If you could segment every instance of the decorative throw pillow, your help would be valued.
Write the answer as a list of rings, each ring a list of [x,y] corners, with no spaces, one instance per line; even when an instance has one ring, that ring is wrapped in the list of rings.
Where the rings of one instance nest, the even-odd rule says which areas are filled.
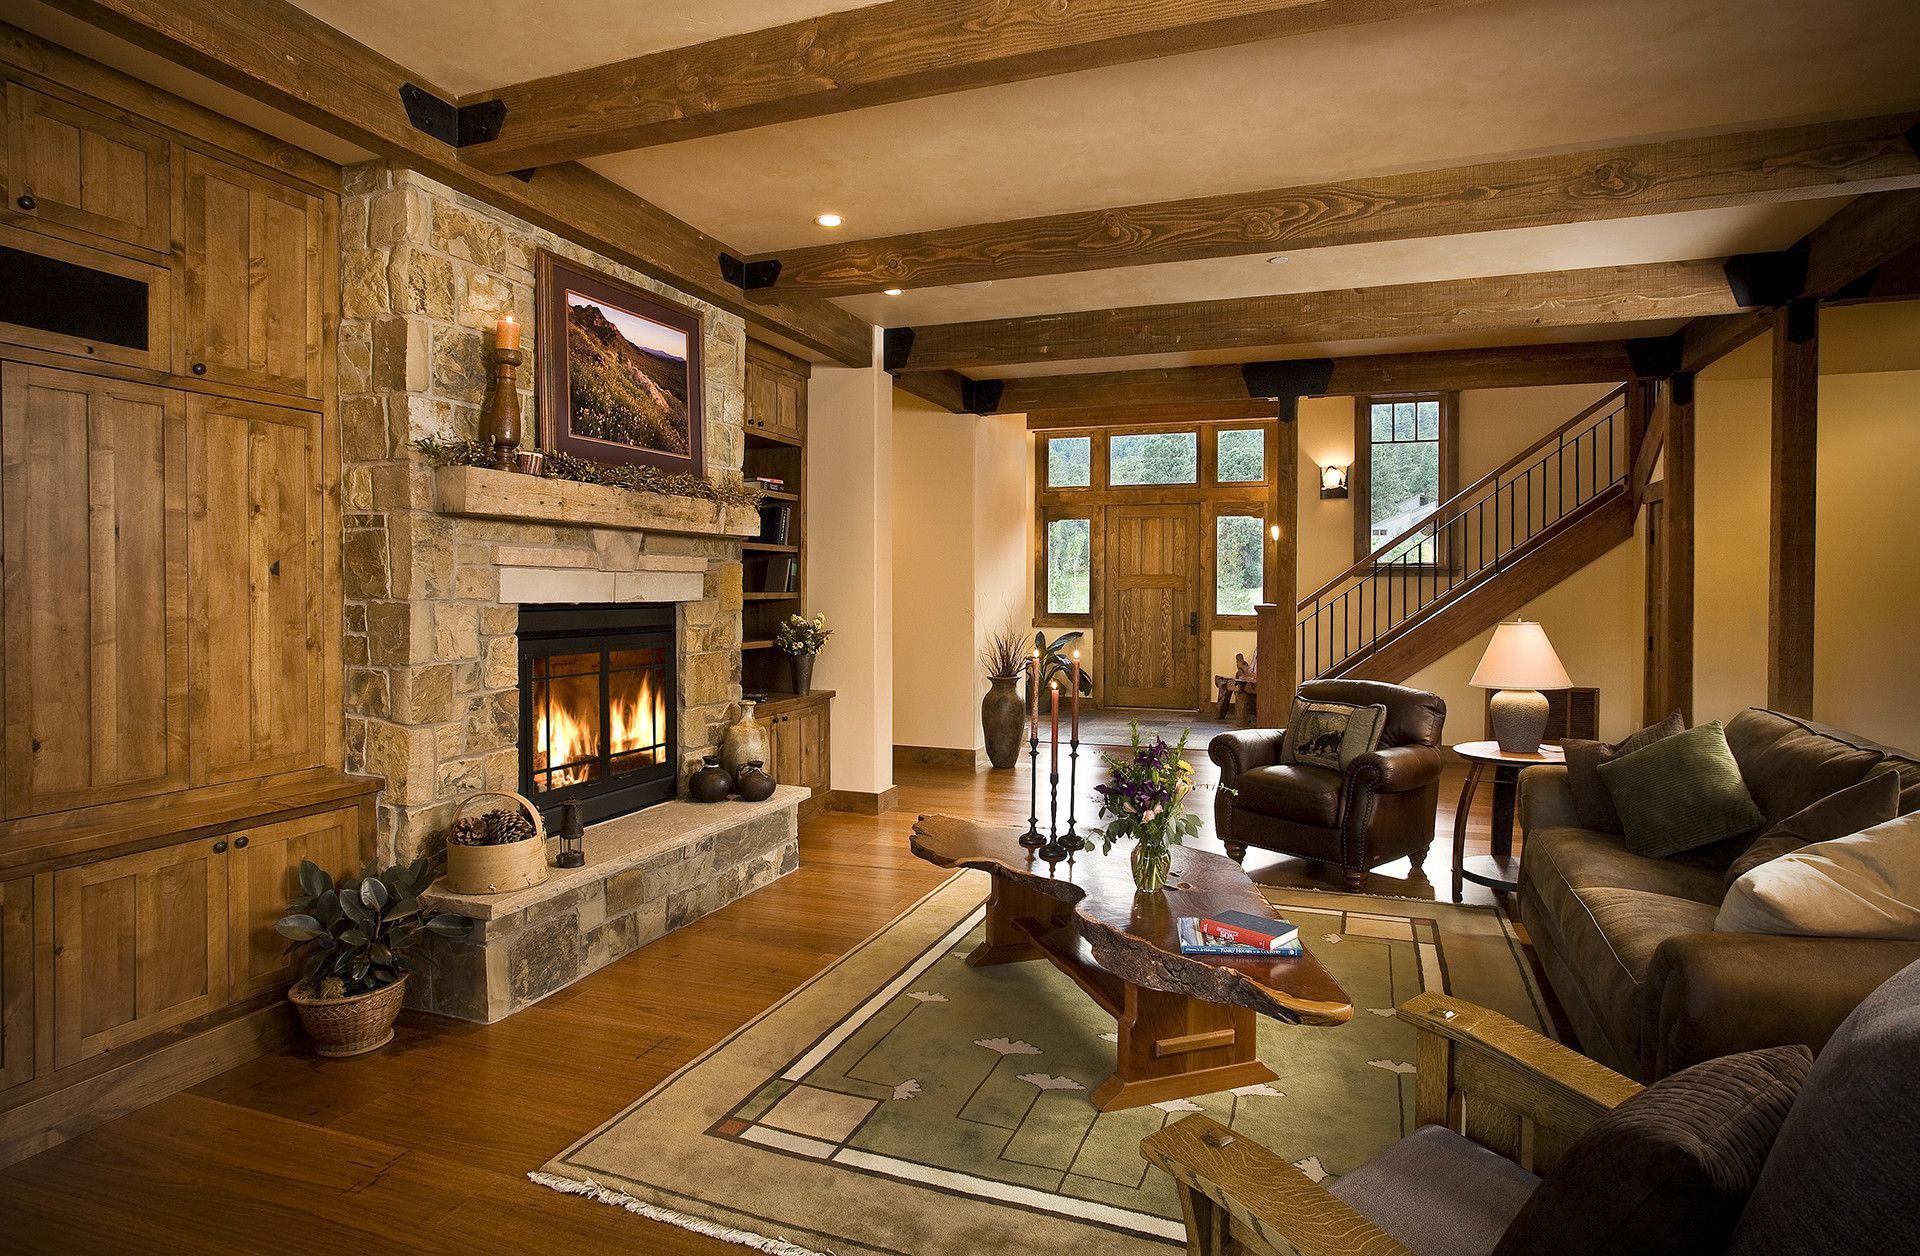
[[[1632,853],[1653,858],[1664,858],[1759,829],[1765,819],[1747,790],[1718,720],[1661,740],[1600,766],[1599,771],[1620,816],[1626,846]]]
[[[1716,931],[1920,940],[1920,813],[1914,813],[1845,837],[1809,844],[1750,870],[1734,883],[1721,905],[1715,924]]]
[[[1491,1256],[1695,1256],[1722,1251],[1812,1063],[1812,1052],[1798,1044],[1726,1056],[1687,1068],[1651,1085],[1602,1117],[1569,1147],[1506,1230]]]
[[[1764,830],[1729,867],[1724,878],[1728,886],[1757,867],[1807,845],[1848,836],[1897,817],[1901,781],[1896,770],[1883,767],[1868,775],[1864,780],[1816,802]]]
[[[1598,773],[1600,766],[1684,731],[1685,724],[1679,711],[1675,710],[1659,723],[1642,729],[1616,743],[1567,738],[1561,743],[1565,758],[1569,786],[1576,812],[1585,828],[1617,834],[1623,832],[1621,821],[1605,784]]]
[[[1304,699],[1296,696],[1293,701],[1280,755],[1281,762],[1303,764],[1343,771],[1355,759],[1376,749],[1383,731],[1387,713],[1384,704],[1360,705]]]

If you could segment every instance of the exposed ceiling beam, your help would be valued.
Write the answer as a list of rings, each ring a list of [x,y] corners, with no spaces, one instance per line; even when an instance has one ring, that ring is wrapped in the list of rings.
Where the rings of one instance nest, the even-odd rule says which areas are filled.
[[[548,167],[530,182],[483,173],[458,160],[457,150],[412,125],[402,102],[401,88],[409,83],[435,90],[411,72],[283,0],[251,0],[243,6],[220,0],[51,0],[60,9],[227,86],[730,311],[743,316],[751,325],[849,366],[870,362],[871,326],[834,305],[806,298],[770,306],[753,304],[720,275],[718,257],[725,245],[579,165]],[[0,25],[0,35],[15,54],[33,58],[42,41],[24,32]]]
[[[1333,358],[1328,385],[1316,395],[1356,395],[1402,391],[1454,390],[1578,383],[1617,383],[1635,376],[1626,340]],[[1249,386],[1239,365],[1222,365],[1008,379],[999,403],[1003,412],[1115,411],[1137,407],[1243,405],[1249,401]],[[1268,415],[1272,402],[1261,400]]]
[[[1681,318],[1738,311],[1719,261],[1690,261],[1526,274],[988,320],[915,328],[904,370],[967,369],[1004,365],[1467,332],[1487,333]]]
[[[1298,250],[1309,248],[1612,219],[1647,214],[1920,187],[1920,157],[1906,136],[1920,118],[1912,113],[1615,147],[1365,179],[1339,181],[934,230],[767,253],[748,260],[779,263],[775,283],[754,292],[755,299],[777,299],[793,294],[835,296]]]
[[[1147,4],[1126,0],[895,0],[472,94],[467,101],[500,100],[507,108],[500,136],[465,153],[476,168],[503,172],[1039,77],[1472,5],[1486,0],[1184,0]]]

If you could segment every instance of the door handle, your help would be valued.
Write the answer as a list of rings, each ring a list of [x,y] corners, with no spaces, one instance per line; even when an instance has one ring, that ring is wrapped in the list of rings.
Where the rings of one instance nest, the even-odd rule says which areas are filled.
[[[1198,631],[1198,614],[1196,610],[1195,612],[1190,612],[1188,620],[1188,630],[1190,635],[1197,635]]]

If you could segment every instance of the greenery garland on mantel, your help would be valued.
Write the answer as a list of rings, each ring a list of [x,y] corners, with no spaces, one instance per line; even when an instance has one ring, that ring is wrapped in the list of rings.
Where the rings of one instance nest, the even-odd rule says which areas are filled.
[[[636,493],[655,493],[713,501],[723,505],[760,505],[763,490],[732,476],[719,481],[683,473],[675,473],[644,465],[604,463],[553,450],[545,454],[541,476],[617,488]],[[467,466],[493,469],[495,465],[492,450],[476,440],[432,437],[416,439],[412,445],[435,466]]]

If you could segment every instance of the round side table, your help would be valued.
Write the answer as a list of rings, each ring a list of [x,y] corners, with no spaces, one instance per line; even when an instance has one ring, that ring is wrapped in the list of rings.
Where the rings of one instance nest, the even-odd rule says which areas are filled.
[[[1452,866],[1452,900],[1457,903],[1462,899],[1464,879],[1506,893],[1516,892],[1519,862],[1511,850],[1518,774],[1527,766],[1565,763],[1559,747],[1544,746],[1534,754],[1509,754],[1492,740],[1458,744],[1453,750],[1468,763],[1468,771],[1456,810]],[[1465,841],[1471,805],[1481,781],[1490,771],[1494,777],[1491,854],[1466,858]]]

